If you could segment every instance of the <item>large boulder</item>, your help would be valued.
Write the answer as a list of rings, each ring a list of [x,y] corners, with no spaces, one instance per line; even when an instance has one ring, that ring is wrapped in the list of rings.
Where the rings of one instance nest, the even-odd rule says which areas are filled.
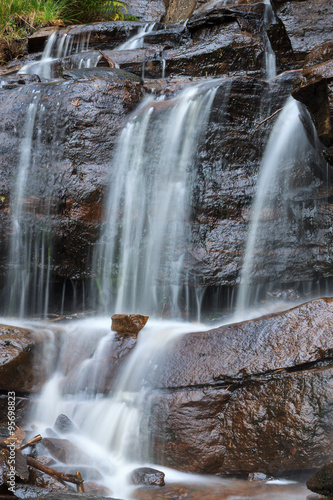
[[[247,473],[259,471],[278,474],[288,471],[310,470],[324,464],[331,455],[332,439],[332,426],[333,368],[332,364],[333,342],[332,328],[333,312],[333,299],[318,299],[285,312],[241,323],[228,325],[203,333],[190,333],[178,340],[161,368],[160,375],[154,386],[162,391],[158,394],[155,390],[149,399],[150,415],[149,428],[153,430],[150,440],[154,456],[159,463],[185,471],[227,474]]]

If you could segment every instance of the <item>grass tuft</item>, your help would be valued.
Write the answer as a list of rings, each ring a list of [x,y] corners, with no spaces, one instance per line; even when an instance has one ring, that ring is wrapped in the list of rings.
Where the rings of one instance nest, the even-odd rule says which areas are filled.
[[[120,0],[10,0],[0,0],[0,38],[15,39],[23,38],[36,29],[42,26],[59,25],[88,22],[102,20],[119,20],[134,19],[127,15],[126,3]]]

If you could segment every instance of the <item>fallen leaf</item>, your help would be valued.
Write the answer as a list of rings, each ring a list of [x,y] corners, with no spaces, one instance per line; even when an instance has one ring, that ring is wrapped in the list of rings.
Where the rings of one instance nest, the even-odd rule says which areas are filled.
[[[80,105],[79,100],[79,98],[77,98],[75,99],[70,103],[74,106],[77,107]]]

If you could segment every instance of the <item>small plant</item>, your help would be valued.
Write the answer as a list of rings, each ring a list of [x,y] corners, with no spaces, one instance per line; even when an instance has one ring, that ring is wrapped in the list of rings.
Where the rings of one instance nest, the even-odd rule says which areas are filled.
[[[123,20],[136,19],[131,16],[127,15],[127,7],[126,3],[120,0],[10,0],[0,0],[0,37],[11,39],[16,38],[22,38],[42,26],[70,24],[73,23],[83,23],[101,20]]]
[[[126,3],[120,0],[73,0],[62,0],[63,8],[62,15],[63,19],[69,22],[86,22],[100,20],[124,20],[128,18],[127,13],[127,7]]]

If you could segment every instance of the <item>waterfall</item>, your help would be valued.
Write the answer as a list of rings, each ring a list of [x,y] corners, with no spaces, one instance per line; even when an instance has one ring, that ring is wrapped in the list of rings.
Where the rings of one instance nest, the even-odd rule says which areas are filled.
[[[266,79],[269,80],[276,76],[276,57],[271,45],[269,38],[266,33],[265,40],[266,44],[265,53],[265,61],[266,75]],[[271,23],[275,21],[275,15],[270,0],[264,0],[265,7],[264,22],[264,27],[267,28]]]
[[[128,40],[119,46],[116,50],[130,50],[139,49],[144,47],[144,39],[145,35],[152,32],[155,26],[155,23],[151,24],[146,24],[144,27],[140,28],[137,34],[133,36]]]
[[[94,264],[100,301],[108,310],[120,312],[155,312],[163,310],[167,304],[173,315],[179,315],[179,298],[182,288],[183,263],[190,237],[188,205],[191,188],[188,173],[201,135],[205,129],[216,91],[221,82],[189,87],[172,100],[161,102],[149,98],[128,122],[121,135],[113,163],[113,175],[111,181],[105,217],[106,222]]]
[[[58,60],[69,56],[72,54],[78,54],[89,49],[89,44],[90,34],[84,34],[77,37],[66,33],[59,36],[55,30],[48,38],[43,52],[40,61],[28,63],[19,70],[19,74],[35,74],[47,80],[50,80],[54,78],[54,63]],[[99,60],[99,55],[94,55],[91,57],[80,59],[78,68],[87,67],[87,68],[96,66]]]
[[[106,391],[106,383],[115,335],[110,331],[109,318],[93,318],[62,325],[61,333],[59,327],[54,327],[54,334],[50,336],[49,351],[58,352],[60,347],[56,369],[43,389],[32,417],[42,435],[47,434],[47,428],[52,428],[59,414],[66,414],[81,431],[61,436],[70,440],[79,447],[89,450],[89,467],[96,467],[103,477],[103,483],[112,489],[113,495],[119,498],[128,498],[126,492],[129,488],[128,475],[131,470],[150,459],[150,439],[151,433],[148,427],[147,412],[149,412],[148,398],[161,363],[179,336],[193,329],[197,331],[205,329],[203,325],[199,325],[162,321],[149,321],[138,337],[137,345],[131,352],[120,373],[110,389]],[[83,453],[82,464],[86,455]],[[89,481],[89,476],[84,478]]]
[[[34,96],[27,108],[22,136],[20,143],[18,167],[16,178],[10,197],[10,203],[12,218],[12,228],[8,258],[8,272],[5,287],[5,309],[7,314],[22,317],[33,314],[37,314],[46,317],[48,312],[51,287],[51,277],[52,238],[50,221],[54,212],[53,199],[54,184],[56,174],[55,169],[56,157],[58,153],[58,143],[62,137],[62,131],[59,122],[60,103],[54,108],[47,107],[47,89],[34,90]]]
[[[300,118],[300,105],[291,96],[279,115],[271,133],[262,159],[256,193],[251,210],[251,218],[240,281],[240,287],[237,299],[235,316],[240,320],[248,307],[254,305],[256,301],[256,282],[260,282],[260,277],[263,269],[268,267],[272,287],[281,284],[282,276],[288,264],[288,252],[284,252],[284,246],[289,245],[294,253],[298,251],[295,245],[299,247],[301,243],[299,235],[294,235],[291,221],[293,217],[299,220],[301,225],[302,213],[292,212],[290,201],[297,192],[293,184],[293,179],[298,173],[293,174],[293,170],[299,164],[308,164],[311,154],[317,155],[309,141]],[[307,190],[306,181],[304,186],[300,186],[298,190]],[[322,160],[316,157],[317,163]]]

